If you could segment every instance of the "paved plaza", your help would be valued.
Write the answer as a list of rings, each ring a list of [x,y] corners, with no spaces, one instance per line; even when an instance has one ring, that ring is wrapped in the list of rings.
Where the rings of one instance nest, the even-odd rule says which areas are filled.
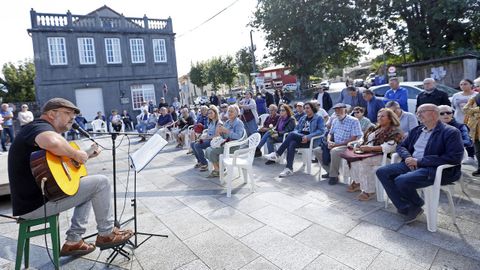
[[[386,210],[383,204],[375,201],[362,202],[356,201],[356,194],[347,193],[345,184],[329,186],[327,181],[318,181],[318,165],[313,165],[312,175],[304,174],[301,159],[298,155],[294,167],[295,175],[283,179],[277,177],[285,165],[264,165],[264,158],[255,159],[254,172],[257,188],[253,194],[240,178],[234,180],[234,190],[231,198],[227,198],[225,189],[217,179],[206,179],[207,173],[192,169],[196,159],[185,150],[178,150],[170,143],[137,177],[139,231],[168,235],[168,238],[153,237],[134,251],[130,261],[118,256],[113,263],[110,269],[260,269],[463,269],[480,269],[480,179],[464,178],[467,185],[466,194],[462,194],[458,188],[454,198],[457,212],[457,225],[451,223],[446,196],[442,194],[439,215],[439,230],[435,233],[427,232],[425,216],[419,221],[406,226],[392,205]],[[121,144],[117,152],[117,170],[118,213],[121,222],[132,216],[133,210],[130,204],[133,188],[133,172],[128,170],[127,151],[133,152],[143,145],[133,136],[129,147],[127,138],[116,141]],[[0,269],[14,269],[18,225],[6,219],[0,218]],[[110,252],[98,250],[82,258],[61,258],[61,269],[107,269],[105,261]],[[44,237],[32,238],[31,259],[31,269],[54,269],[45,251]],[[101,173],[112,177],[112,160],[110,151],[104,150],[100,156],[86,163],[90,174]],[[72,211],[60,215],[61,238],[63,239]],[[9,197],[2,197],[0,203],[0,213],[12,214]],[[87,234],[96,232],[93,213]],[[103,146],[110,148],[110,139],[99,139]],[[474,167],[464,165],[464,171],[470,174]],[[6,172],[0,172],[0,176],[5,177]],[[127,227],[134,228],[130,222]]]

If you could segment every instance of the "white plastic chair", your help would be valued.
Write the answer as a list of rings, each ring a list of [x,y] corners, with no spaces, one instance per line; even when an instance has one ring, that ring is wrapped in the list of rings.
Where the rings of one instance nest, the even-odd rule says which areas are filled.
[[[183,148],[185,149],[189,149],[190,147],[190,135],[193,131],[193,129],[194,125],[190,125],[189,127],[188,125],[187,131],[185,135]]]
[[[224,150],[223,154],[220,154],[219,159],[219,179],[221,184],[225,184],[224,176],[225,178],[224,171],[224,167],[223,161],[224,157],[227,157],[231,155],[230,150],[232,147],[239,146],[246,144],[246,131],[244,131],[242,136],[240,139],[228,142],[224,144]]]
[[[312,159],[313,145],[314,141],[321,138],[324,135],[318,135],[320,136],[315,136],[310,139],[310,143],[308,148],[297,148],[298,153],[301,153],[302,155],[303,161],[305,168],[305,170],[307,174],[311,174],[311,167]]]
[[[120,132],[125,132],[125,125],[123,121],[121,121],[121,125],[122,124]],[[114,132],[113,126],[111,122],[109,122],[109,128],[111,132]]]
[[[259,127],[263,127],[263,125],[266,119],[269,115],[268,113],[264,114],[263,114],[259,116],[259,121],[258,125]]]
[[[223,165],[226,169],[228,175],[224,176],[227,186],[227,197],[231,197],[231,193],[234,169],[237,168],[242,171],[242,174],[244,179],[244,183],[250,183],[250,189],[253,193],[255,189],[255,180],[252,173],[253,169],[252,166],[254,158],[256,146],[257,146],[261,139],[260,134],[254,133],[243,142],[243,144],[248,144],[248,148],[238,149],[232,154],[224,156],[222,160]]]
[[[94,132],[107,132],[107,128],[106,124],[103,120],[99,119],[96,119],[91,122],[92,130]]]
[[[437,167],[436,172],[434,183],[433,185],[420,189],[424,195],[425,207],[425,212],[427,220],[427,227],[428,231],[433,232],[437,232],[437,212],[439,203],[440,195],[440,189],[442,189],[446,192],[449,203],[450,212],[453,224],[456,224],[456,215],[453,198],[454,190],[454,183],[447,185],[441,185],[442,175],[444,169],[450,168],[456,166],[451,164],[446,164]],[[401,161],[400,157],[396,152],[392,157],[391,163],[397,163]],[[385,207],[389,206],[388,205],[388,197],[385,201]],[[462,178],[457,181],[461,184]]]

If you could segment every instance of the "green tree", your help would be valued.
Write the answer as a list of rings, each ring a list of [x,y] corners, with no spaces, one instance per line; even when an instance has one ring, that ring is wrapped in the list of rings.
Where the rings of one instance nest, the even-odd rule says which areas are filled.
[[[35,68],[32,60],[24,60],[26,61],[21,61],[16,65],[10,62],[3,65],[2,72],[5,79],[0,81],[8,90],[8,93],[4,93],[4,102],[25,101],[35,101],[35,89],[34,84],[35,72]]]
[[[223,66],[222,73],[222,78],[221,82],[228,86],[230,90],[233,84],[234,80],[237,75],[237,69],[236,64],[232,56],[226,56],[225,58],[221,58],[222,66]]]
[[[203,87],[207,85],[208,83],[206,73],[206,64],[197,62],[196,64],[192,66],[190,71],[189,74],[191,82],[195,85],[200,88],[202,93],[203,93]],[[195,90],[195,94],[197,94],[196,92]]]
[[[308,84],[308,76],[314,74],[315,69],[349,65],[357,62],[361,52],[354,42],[362,35],[363,19],[363,11],[357,7],[354,0],[320,0],[316,1],[296,0],[264,0],[259,2],[258,7],[254,15],[254,19],[251,23],[254,27],[259,28],[265,32],[266,44],[275,63],[282,63],[290,67],[293,73],[299,75],[303,87]]]
[[[230,56],[224,57],[218,56],[220,57],[214,57],[206,63],[206,81],[211,84],[214,91],[218,90],[220,84],[226,84],[230,89],[237,74],[234,59]]]
[[[426,1],[422,0],[402,1],[378,0],[357,1],[361,8],[366,11],[367,21],[366,39],[376,47],[384,47],[392,53],[399,52],[404,55],[411,54],[414,60],[422,60],[452,55],[461,52],[470,51],[478,48],[480,39],[480,30],[479,21],[480,5],[478,0],[436,0]]]
[[[236,52],[235,59],[235,60],[238,72],[243,74],[247,76],[249,84],[250,86],[252,82],[252,76],[249,74],[253,72],[252,63],[252,55],[250,51],[249,47],[245,47]],[[258,72],[258,67],[256,64],[256,69]]]

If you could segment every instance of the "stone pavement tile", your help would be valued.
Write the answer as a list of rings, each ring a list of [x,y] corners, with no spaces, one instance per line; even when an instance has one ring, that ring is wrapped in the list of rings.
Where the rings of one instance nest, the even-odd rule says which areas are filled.
[[[236,238],[239,238],[246,235],[251,232],[258,229],[264,225],[253,218],[231,207],[226,207],[216,210],[205,215],[208,220],[216,225],[229,234]]]
[[[456,205],[455,203],[456,214],[457,216],[466,220],[469,220],[476,223],[480,223],[480,203],[477,203],[469,201],[463,200],[459,203],[455,200]],[[447,204],[441,204],[439,207],[441,212],[445,214],[449,215],[449,209]]]
[[[302,269],[316,258],[321,253],[308,247],[294,239],[286,235],[281,233],[270,227],[266,226],[242,238],[241,241],[270,261],[282,269]]]
[[[466,237],[470,237],[475,238],[480,240],[480,223],[474,222],[470,220],[457,217],[456,220],[456,224],[453,224],[450,214],[448,212],[444,214],[439,211],[437,217],[437,227],[445,229],[454,232],[460,233]],[[422,214],[422,217],[418,220],[426,224],[426,216]]]
[[[433,270],[459,269],[464,270],[476,270],[480,269],[480,261],[465,257],[459,254],[444,250],[445,249],[440,249],[430,269]]]
[[[302,218],[292,214],[283,209],[273,206],[267,206],[251,213],[249,215],[266,224],[290,236],[294,236],[303,230],[311,225],[312,223]]]
[[[428,231],[425,223],[417,222],[404,226],[397,232],[405,235],[424,241],[443,248],[450,251],[464,255],[464,256],[473,258],[480,261],[480,240],[471,237],[467,237],[458,233],[459,232],[454,232],[440,228],[437,229],[437,232],[433,233]]]
[[[364,216],[384,207],[384,205],[380,203],[376,202],[376,199],[364,202],[359,200],[355,198],[356,199],[350,200],[340,200],[332,203],[331,207],[338,210],[354,219],[358,219]]]
[[[382,270],[386,269],[393,270],[420,270],[424,269],[424,268],[409,262],[402,258],[396,256],[384,251],[383,250],[371,264],[368,268],[368,270]]]
[[[380,250],[361,242],[318,225],[313,225],[296,236],[295,239],[314,249],[319,251],[340,262],[350,267],[357,269],[366,269],[368,266],[376,257],[380,252]]]
[[[254,251],[240,242],[219,229],[212,229],[189,239],[183,242],[210,268],[213,269],[237,269],[256,259],[259,255]]]
[[[186,205],[191,208],[195,211],[201,214],[205,214],[224,207],[227,206],[227,205],[214,198],[210,196],[185,196],[183,197],[179,197],[178,199]]]
[[[217,183],[215,183],[211,181],[207,178],[208,172],[202,172],[204,173],[189,171],[178,171],[177,173],[173,175],[176,179],[187,185],[192,188],[213,189],[219,189],[219,190],[223,189],[223,187]]]
[[[279,268],[264,258],[262,257],[258,257],[258,258],[241,268],[241,270],[279,270]]]
[[[361,220],[365,221],[369,223],[377,225],[391,230],[396,231],[401,227],[404,225],[404,221],[403,217],[398,214],[388,211],[383,210],[385,209],[381,209],[376,211],[375,211],[361,218]]]
[[[15,265],[15,262],[14,261],[10,261],[3,258],[0,258],[0,269],[14,269]]]
[[[261,193],[255,197],[257,197],[257,198],[265,201],[271,204],[279,207],[291,212],[303,206],[303,205],[307,204],[307,202],[297,199],[293,197],[280,192],[264,192],[266,193]]]
[[[179,268],[176,269],[178,270],[207,270],[209,269],[202,261],[197,259],[184,265]]]
[[[262,208],[266,206],[271,205],[270,204],[262,200],[258,199],[255,195],[251,194],[244,196],[244,194],[236,194],[234,195],[233,196],[229,198],[225,196],[222,196],[218,199],[223,202],[240,211],[247,214]]]
[[[139,198],[139,201],[153,213],[158,216],[160,216],[185,207],[185,205],[177,199],[169,197],[141,197],[143,198]]]
[[[153,190],[158,190],[162,191],[167,190],[188,190],[190,187],[184,183],[178,180],[174,177],[166,174],[161,174],[160,176],[158,173],[154,174],[153,173],[146,175],[148,174],[142,175],[142,176],[151,180],[149,181],[157,187]],[[152,174],[155,178],[149,178]]]
[[[327,256],[323,254],[316,259],[306,267],[305,266],[304,270],[316,270],[320,269],[337,270],[349,270],[353,269],[349,267]]]
[[[311,221],[318,224],[331,229],[340,233],[345,234],[358,224],[358,221],[351,218],[345,215],[339,211],[331,207],[327,207],[319,205],[313,204],[308,204],[297,210],[293,213]]]
[[[215,227],[213,224],[208,221],[203,217],[188,207],[184,207],[184,208],[177,210],[165,215],[161,216],[160,218],[171,231],[178,237],[183,240],[184,240],[199,234]]]
[[[363,222],[362,222],[346,235],[349,236],[360,241],[403,258],[413,263],[425,268],[429,267],[433,261],[436,254],[439,248],[430,244],[404,235],[378,226]]]

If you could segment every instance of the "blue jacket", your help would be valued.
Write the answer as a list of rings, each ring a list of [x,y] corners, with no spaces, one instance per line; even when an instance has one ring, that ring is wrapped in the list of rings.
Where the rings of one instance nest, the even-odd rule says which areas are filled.
[[[457,166],[443,170],[442,184],[447,184],[458,180],[461,175],[461,163],[464,153],[463,143],[460,132],[457,128],[443,123],[439,121],[436,127],[434,128],[425,148],[424,157],[416,161],[419,168],[428,168],[428,178],[432,181],[434,180],[437,167],[446,164],[458,164]],[[414,151],[414,146],[424,127],[423,125],[420,125],[411,130],[405,140],[397,146],[396,151],[404,161],[407,157],[411,157]]]
[[[267,110],[266,103],[266,99],[262,97],[258,98],[258,96],[255,100],[257,111],[258,115],[259,115],[263,114],[268,113]]]
[[[324,135],[325,133],[325,126],[323,118],[319,116],[315,113],[312,120],[310,123],[310,134],[306,135],[309,140],[313,137],[315,136]],[[301,132],[307,118],[307,115],[304,115],[299,121],[296,127],[295,128],[294,132],[301,134],[303,133]],[[313,147],[317,147],[320,143],[321,139],[316,139],[313,144]]]
[[[402,110],[408,112],[408,92],[405,88],[399,87],[395,92],[391,89],[390,89],[385,93],[384,98],[383,100],[385,104],[390,101],[394,101],[398,102]]]
[[[376,123],[377,121],[377,115],[379,110],[383,108],[384,108],[384,104],[382,100],[378,99],[377,100],[375,96],[373,96],[371,100],[367,102],[367,117],[372,123]]]

